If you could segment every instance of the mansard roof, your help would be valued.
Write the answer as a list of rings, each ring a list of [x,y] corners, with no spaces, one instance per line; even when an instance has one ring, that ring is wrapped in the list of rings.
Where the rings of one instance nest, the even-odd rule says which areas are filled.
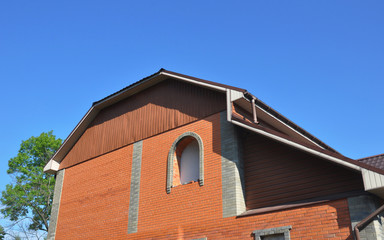
[[[103,108],[145,89],[150,87],[160,82],[170,78],[174,78],[179,80],[184,81],[214,90],[226,93],[229,90],[240,93],[245,101],[236,101],[244,107],[253,97],[258,108],[262,109],[274,118],[284,124],[309,140],[315,143],[322,148],[336,153],[338,152],[294,123],[260,100],[255,97],[245,89],[206,80],[166,70],[162,68],[157,72],[134,83],[102,99],[98,101],[94,102],[92,106],[100,106]]]
[[[348,168],[358,171],[362,171],[362,168],[384,176],[384,169],[377,168],[377,166],[367,164],[366,161],[358,161],[350,159],[342,155],[279,113],[244,89],[222,84],[201,79],[162,69],[159,71],[132,84],[98,101],[94,102],[89,110],[70,134],[59,149],[54,155],[44,169],[44,171],[54,173],[59,169],[60,163],[85,131],[89,125],[101,110],[168,79],[172,79],[189,83],[201,87],[206,88],[226,94],[227,118],[228,121],[247,130],[252,131],[290,146],[320,157],[326,160],[334,162]],[[267,123],[271,128],[261,125],[256,121],[247,121],[234,114],[233,107],[235,105],[239,106],[250,114],[254,114],[254,118],[258,118]]]

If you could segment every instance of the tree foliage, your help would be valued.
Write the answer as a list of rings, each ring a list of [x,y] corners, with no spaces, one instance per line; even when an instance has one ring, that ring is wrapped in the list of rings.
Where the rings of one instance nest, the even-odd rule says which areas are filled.
[[[3,227],[1,225],[0,228],[0,240],[4,239],[5,235],[5,232]]]
[[[51,157],[61,145],[62,140],[55,137],[51,131],[47,133],[43,133],[37,137],[32,137],[21,143],[20,148],[16,157],[10,159],[8,163],[9,168],[6,172],[13,178],[14,182],[6,186],[6,190],[2,192],[0,200],[3,206],[1,213],[10,220],[15,222],[29,219],[29,230],[37,230],[48,231],[48,226],[52,203],[55,180],[54,176],[43,172],[44,167]]]

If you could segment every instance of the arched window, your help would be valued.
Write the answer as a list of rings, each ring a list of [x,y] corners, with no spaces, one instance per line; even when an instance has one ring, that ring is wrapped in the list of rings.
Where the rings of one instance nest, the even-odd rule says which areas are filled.
[[[203,144],[200,136],[195,133],[191,132],[186,132],[178,137],[173,143],[168,156],[167,177],[167,193],[170,193],[172,187],[198,181],[200,186],[204,185],[203,174],[204,176],[203,155]]]

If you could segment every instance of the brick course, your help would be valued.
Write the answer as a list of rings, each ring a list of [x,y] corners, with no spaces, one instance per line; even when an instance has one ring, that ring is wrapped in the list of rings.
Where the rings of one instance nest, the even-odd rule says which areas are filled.
[[[347,200],[343,199],[299,208],[244,217],[240,218],[232,217],[223,218],[220,131],[220,114],[215,114],[206,118],[143,140],[137,233],[127,234],[131,179],[132,153],[133,145],[129,145],[66,169],[61,199],[56,235],[56,239],[197,239],[207,237],[207,239],[253,239],[252,232],[258,229],[265,229],[286,226],[292,226],[290,233],[292,239],[352,239],[350,221]],[[169,195],[166,191],[167,156],[172,144],[178,136],[187,131],[196,132],[201,138],[204,145],[204,154],[205,186],[199,186],[198,182],[174,187]]]

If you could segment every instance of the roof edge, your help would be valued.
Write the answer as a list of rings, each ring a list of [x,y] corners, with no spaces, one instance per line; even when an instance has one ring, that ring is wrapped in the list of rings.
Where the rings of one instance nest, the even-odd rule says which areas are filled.
[[[209,85],[218,87],[223,88],[230,89],[242,92],[246,92],[246,90],[228,85],[218,83],[190,76],[167,70],[163,68],[160,69],[160,70],[126,87],[101,99],[93,103],[92,106],[94,106],[106,101],[108,99],[114,98],[116,96],[143,83],[163,73],[165,73],[165,75],[171,75],[175,76],[179,78],[189,79],[195,81],[196,81],[197,84],[201,83],[205,85]]]
[[[340,153],[328,145],[323,142],[319,139],[308,132],[278,112],[250,93],[248,92],[247,92],[243,95],[249,98],[254,98],[255,100],[255,104],[262,109],[293,129],[294,130],[298,132],[310,140],[327,150],[340,154]]]
[[[162,67],[159,71],[132,84],[98,101],[94,102],[86,114],[71,132],[59,149],[50,160],[51,166],[53,161],[60,163],[64,158],[83,133],[89,124],[94,118],[100,110],[129,96],[129,94],[134,94],[159,82],[169,78],[173,78],[190,82],[205,87],[215,89],[218,91],[223,91],[232,90],[237,91],[245,96],[251,97],[257,100],[257,106],[261,108],[268,113],[275,117],[294,130],[302,134],[310,140],[317,143],[321,143],[320,146],[310,146],[316,151],[324,151],[326,155],[328,154],[339,159],[348,159],[336,151],[322,142],[312,135],[304,130],[258,99],[244,89],[238,88],[223,84],[213,82],[166,70]],[[359,170],[359,166],[359,165],[376,172],[377,169],[361,162],[349,159],[347,162],[354,161],[351,164],[357,165],[358,167],[351,167]],[[306,143],[297,142],[293,140],[295,144],[300,145],[304,147],[308,147]],[[248,127],[256,129],[261,126],[250,126],[246,126]],[[379,173],[384,174],[384,170],[380,170]],[[48,163],[46,167],[51,168]],[[272,135],[279,136],[271,133],[267,133]],[[148,84],[141,84],[148,82]],[[280,137],[279,138],[284,139],[284,137]],[[142,87],[136,88],[141,85]],[[153,79],[155,81],[149,81]],[[292,141],[289,138],[288,141]]]
[[[158,81],[162,81],[172,77],[176,79],[187,81],[191,82],[191,83],[214,89],[221,91],[226,91],[226,89],[230,89],[242,92],[244,92],[247,90],[239,88],[210,81],[170,71],[163,68],[153,74],[133,83],[126,87],[99,100],[93,103],[91,107],[85,115],[71,132],[60,147],[55,153],[46,166],[46,172],[50,172],[52,161],[59,163],[64,159],[66,155],[77,141],[85,130],[90,122],[100,110],[116,102],[120,101],[119,98],[123,99],[127,96],[123,93],[127,93],[132,90],[146,82],[147,82],[159,76]],[[143,89],[147,88],[149,86],[144,86]]]
[[[351,159],[347,160],[347,158],[342,155],[330,152],[327,150],[322,150],[321,148],[317,149],[316,147],[305,144],[292,139],[273,132],[272,131],[266,131],[260,127],[237,119],[233,119],[230,121],[234,124],[262,135],[282,143],[311,154],[344,166],[352,169],[357,171],[361,171],[361,166],[355,161]]]
[[[256,124],[250,123],[237,118],[230,121],[234,124],[244,128],[280,142],[309,153],[342,165],[344,166],[361,172],[361,169],[365,169],[384,175],[384,170],[356,160],[351,159],[342,155],[338,153],[331,152],[331,151],[307,144],[294,140],[287,136],[283,136],[283,135],[273,131],[274,130],[267,131],[262,127]]]
[[[118,95],[136,86],[137,85],[141,84],[141,83],[150,79],[161,73],[161,72],[165,70],[166,69],[161,68],[159,71],[155,72],[155,73],[143,78],[142,79],[131,84],[126,87],[103,98],[97,101],[93,102],[92,106],[98,105],[99,103],[103,102],[108,99],[113,98],[113,97]]]
[[[164,69],[163,68],[158,72],[162,72],[177,76],[182,78],[186,78],[194,80],[198,82],[220,87],[237,91],[245,93],[248,90],[228,85],[219,83],[203,79],[194,77],[192,76],[182,74]]]
[[[383,156],[384,158],[384,153],[380,154],[379,154],[366,157],[357,159],[355,160],[360,161],[366,160],[371,158],[382,157]]]

